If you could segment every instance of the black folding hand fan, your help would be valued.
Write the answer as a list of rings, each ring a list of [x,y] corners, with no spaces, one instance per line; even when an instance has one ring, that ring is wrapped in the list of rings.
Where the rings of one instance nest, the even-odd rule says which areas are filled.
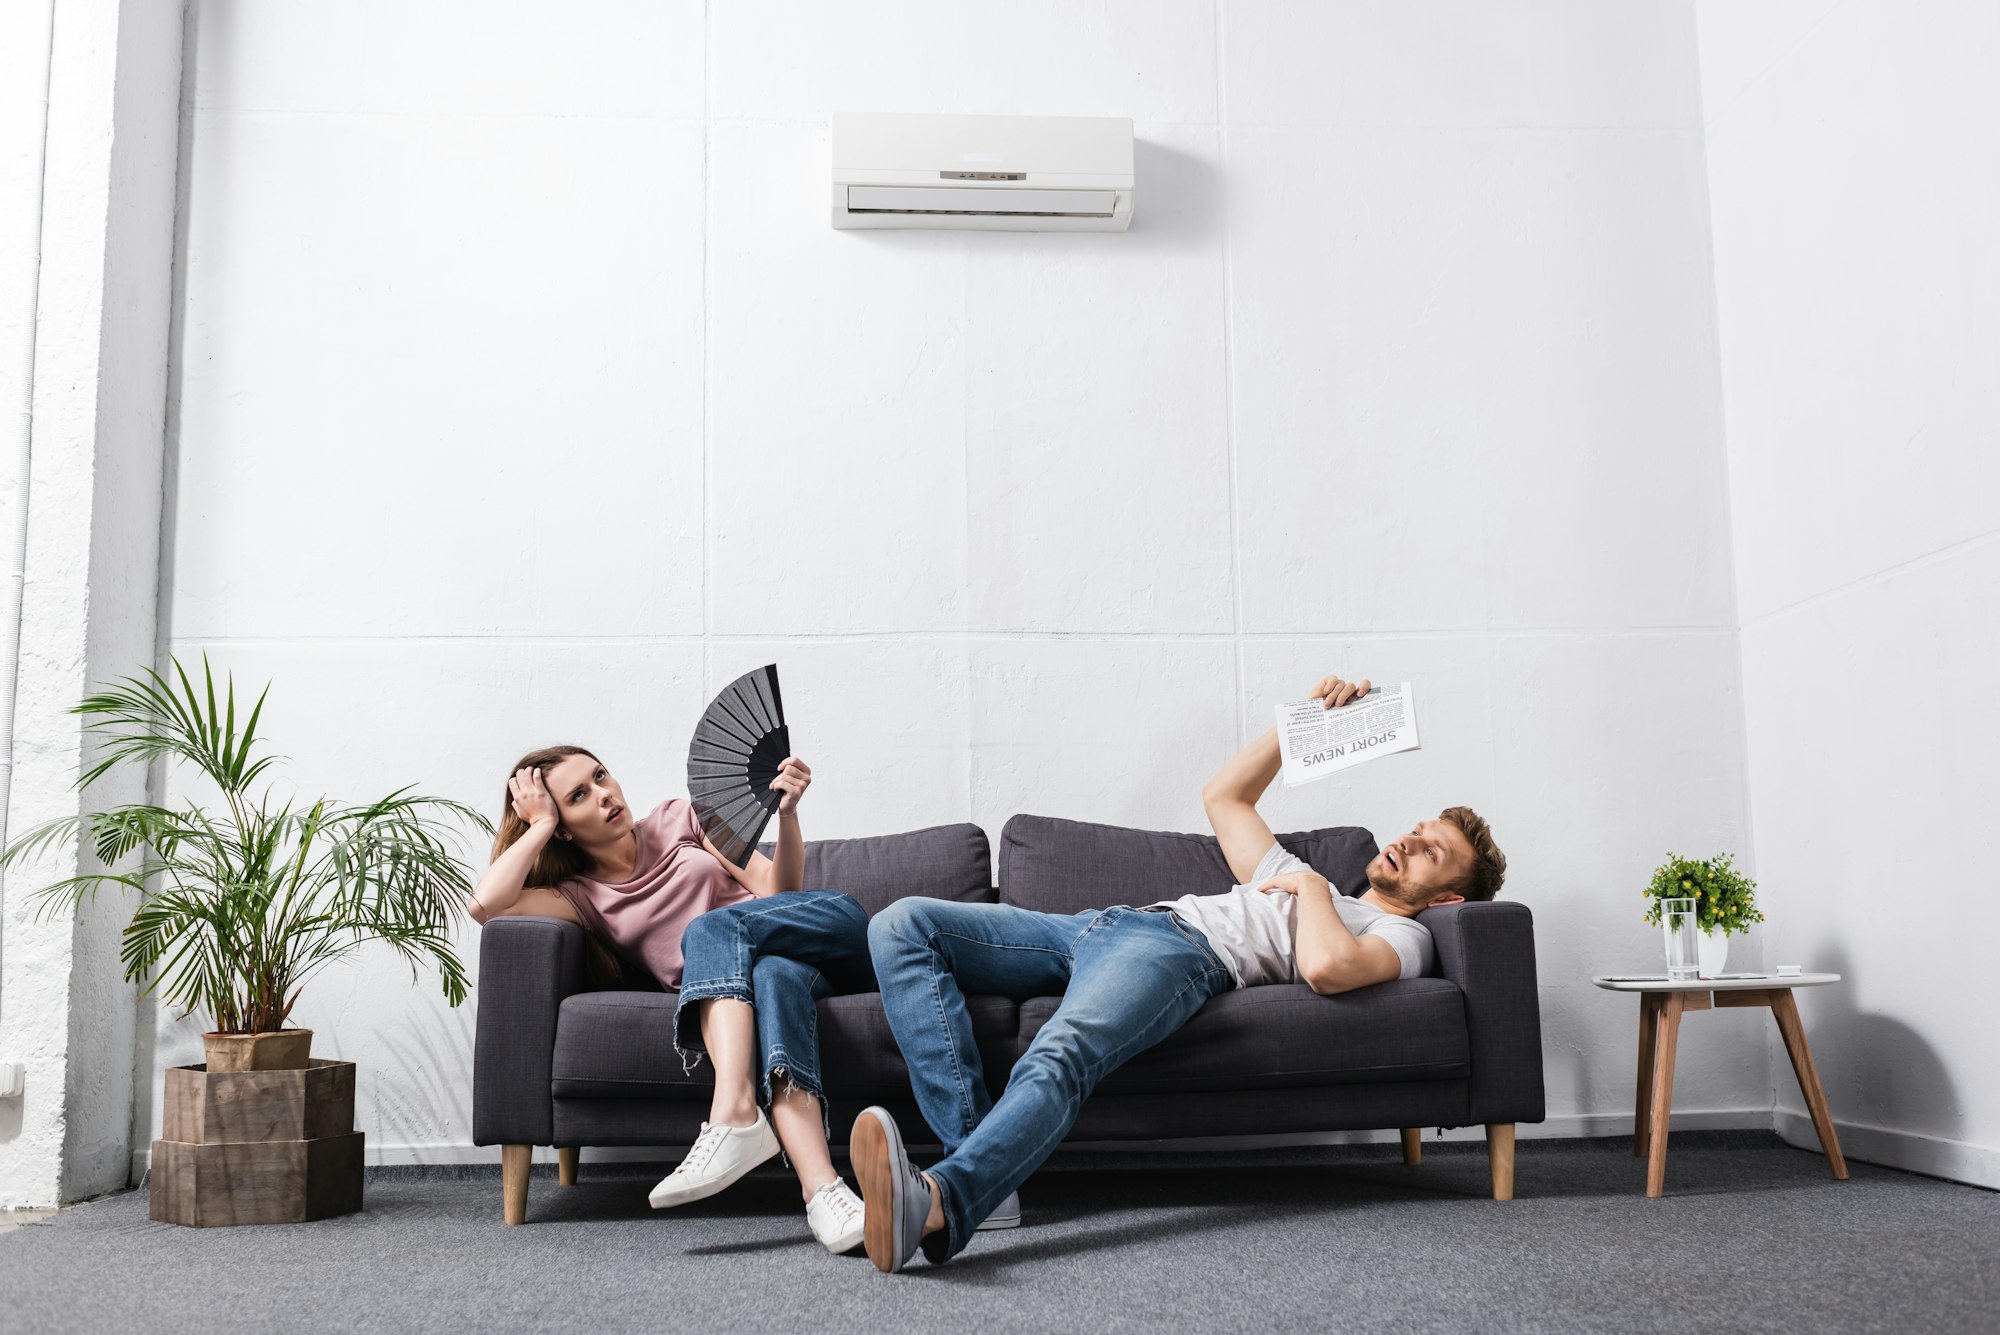
[[[770,786],[791,751],[775,665],[768,665],[733,680],[708,706],[694,733],[689,752],[689,791],[700,826],[714,847],[739,867],[745,866],[783,795]]]

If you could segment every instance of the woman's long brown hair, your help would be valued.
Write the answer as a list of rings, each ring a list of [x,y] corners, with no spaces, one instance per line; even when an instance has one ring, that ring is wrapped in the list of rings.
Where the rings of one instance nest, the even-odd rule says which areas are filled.
[[[514,810],[510,777],[523,768],[533,768],[545,776],[548,769],[569,756],[581,755],[601,764],[599,758],[585,748],[572,745],[558,745],[531,751],[509,769],[510,784],[503,796],[502,813],[491,856],[497,858],[525,834],[530,826]],[[571,878],[588,875],[594,868],[589,856],[566,839],[550,839],[529,869],[525,882],[526,886],[554,889]],[[583,965],[589,982],[599,990],[616,988],[622,985],[623,967],[616,953],[586,927]]]

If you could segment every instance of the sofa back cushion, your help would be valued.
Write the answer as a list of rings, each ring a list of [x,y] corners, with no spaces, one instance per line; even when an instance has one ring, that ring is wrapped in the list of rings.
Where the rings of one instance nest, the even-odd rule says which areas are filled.
[[[991,902],[995,900],[988,837],[977,824],[960,823],[895,834],[844,839],[810,840],[806,843],[804,885],[806,889],[834,889],[851,895],[871,914],[902,897],[921,896],[964,902]],[[759,846],[768,857],[774,852],[774,844]]]
[[[1071,913],[1116,905],[1142,905],[1190,894],[1225,893],[1236,882],[1213,835],[1147,831],[1040,816],[1016,815],[1006,823],[1001,837],[999,901],[1042,912]],[[1366,890],[1365,867],[1378,850],[1371,832],[1357,827],[1335,827],[1307,832],[1278,834],[1279,843],[1305,860],[1341,892],[1352,895]]]

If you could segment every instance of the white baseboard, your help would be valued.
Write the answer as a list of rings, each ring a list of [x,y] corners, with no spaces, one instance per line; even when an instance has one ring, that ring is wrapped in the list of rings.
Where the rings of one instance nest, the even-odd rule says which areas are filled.
[[[1064,1148],[1085,1148],[1102,1151],[1141,1151],[1161,1149],[1241,1149],[1354,1144],[1398,1144],[1398,1131],[1389,1130],[1310,1133],[1202,1137],[1153,1141],[1069,1142]],[[1625,1114],[1576,1114],[1551,1117],[1542,1122],[1517,1124],[1517,1139],[1561,1139],[1632,1135],[1632,1118]],[[1682,1110],[1672,1115],[1672,1130],[1769,1130],[1769,1112],[1763,1109]],[[1440,1131],[1436,1128],[1424,1128],[1426,1141],[1484,1141],[1484,1127],[1472,1126]]]
[[[1844,1157],[2000,1191],[2000,1148],[1835,1120],[1835,1129]],[[1808,1115],[1779,1108],[1772,1115],[1774,1129],[1788,1143],[1802,1149],[1819,1150],[1819,1141]]]
[[[1244,1149],[1398,1142],[1395,1130],[1203,1137],[1147,1141],[1075,1142],[1065,1147],[1108,1152],[1138,1152],[1171,1149]],[[381,1144],[369,1141],[364,1160],[370,1166],[443,1166],[499,1164],[500,1147],[457,1144]],[[1519,1139],[1548,1139],[1631,1135],[1632,1117],[1622,1114],[1577,1114],[1552,1117],[1540,1123],[1518,1125]],[[1770,1111],[1763,1109],[1679,1110],[1672,1115],[1673,1130],[1769,1130],[1771,1125]],[[585,1148],[583,1161],[596,1163],[673,1161],[684,1151],[685,1146]],[[1483,1127],[1460,1127],[1442,1133],[1445,1141],[1483,1141]],[[132,1154],[132,1182],[141,1181],[150,1164],[150,1147]],[[533,1161],[554,1164],[557,1152],[547,1147],[535,1147]],[[1439,1138],[1436,1128],[1426,1128],[1426,1141]]]

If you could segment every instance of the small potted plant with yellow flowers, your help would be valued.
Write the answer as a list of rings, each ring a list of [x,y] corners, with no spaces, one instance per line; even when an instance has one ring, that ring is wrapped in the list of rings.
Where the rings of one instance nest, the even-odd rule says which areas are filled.
[[[1733,854],[1719,854],[1702,861],[1668,853],[1668,861],[1657,869],[1644,893],[1651,902],[1645,921],[1657,926],[1661,923],[1662,900],[1693,899],[1700,932],[1698,974],[1707,979],[1725,971],[1729,934],[1747,933],[1751,925],[1765,920],[1754,904],[1755,883],[1733,867]]]

